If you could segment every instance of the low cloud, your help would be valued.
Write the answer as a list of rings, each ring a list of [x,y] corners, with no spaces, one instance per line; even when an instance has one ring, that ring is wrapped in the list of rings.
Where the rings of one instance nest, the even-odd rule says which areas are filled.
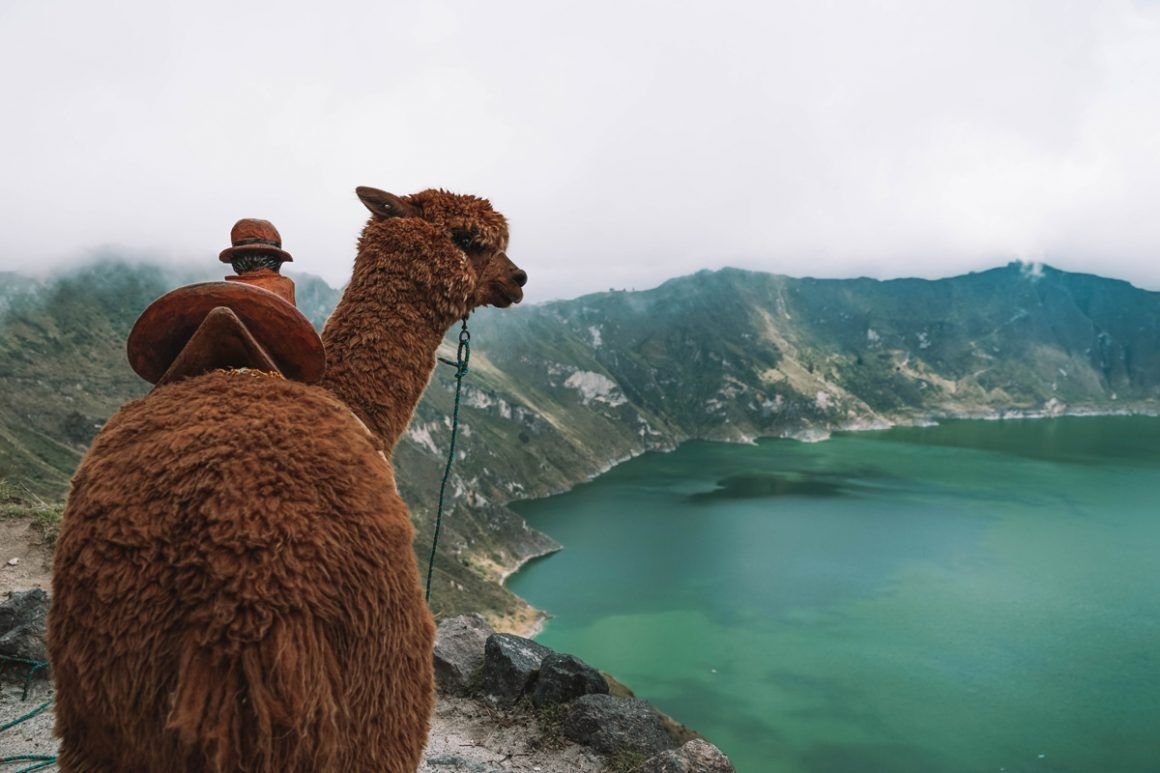
[[[364,214],[353,187],[365,183],[403,193],[434,186],[487,195],[512,220],[512,256],[529,271],[532,301],[615,287],[644,287],[699,268],[731,265],[798,275],[942,276],[1031,256],[1062,268],[1112,275],[1160,290],[1160,101],[1160,7],[1154,3],[977,2],[664,4],[595,2],[567,7],[533,2],[236,6],[222,2],[187,4],[138,0],[113,7],[56,2],[10,3],[0,9],[0,74],[8,119],[0,125],[7,166],[0,196],[0,269],[48,266],[103,245],[212,265],[237,217],[265,217],[277,223],[297,269],[344,281]]]

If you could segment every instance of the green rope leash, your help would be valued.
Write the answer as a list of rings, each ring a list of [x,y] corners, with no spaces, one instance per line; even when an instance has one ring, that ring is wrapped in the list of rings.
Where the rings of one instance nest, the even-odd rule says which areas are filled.
[[[470,357],[470,334],[467,328],[467,318],[464,317],[460,331],[456,362],[439,357],[440,361],[457,369],[454,377],[456,381],[449,453],[439,490],[438,505],[432,546],[427,571],[425,598],[429,603],[433,568],[444,509],[446,487],[453,463],[458,429],[458,416],[460,403],[462,380],[468,373],[468,364]]]
[[[0,731],[4,731],[32,718],[44,711],[47,707],[51,705],[51,700],[43,703],[39,706],[26,714],[0,726]]]
[[[34,771],[46,768],[56,764],[58,758],[41,755],[15,755],[0,759],[0,765],[10,764],[17,762],[35,762],[36,764],[22,768],[13,773],[30,773]]]
[[[57,756],[37,755],[12,755],[0,758],[0,765],[7,765],[19,762],[32,762],[36,764],[21,768],[13,773],[29,773],[56,765]],[[32,679],[36,672],[48,667],[47,662],[0,655],[0,660],[24,664],[31,667],[26,674],[21,701],[27,700]],[[7,730],[33,718],[44,711],[51,705],[52,701],[46,701],[34,709],[19,717],[0,726],[0,732]]]
[[[24,679],[23,690],[21,701],[27,700],[31,685],[32,679],[36,672],[48,667],[48,662],[10,656],[0,655],[0,660],[16,663],[20,663],[31,666]]]

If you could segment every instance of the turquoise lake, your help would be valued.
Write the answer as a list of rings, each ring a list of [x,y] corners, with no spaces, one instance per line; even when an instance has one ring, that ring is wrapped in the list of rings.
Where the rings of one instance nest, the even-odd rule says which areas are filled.
[[[840,434],[821,444],[769,439],[752,446],[691,442],[668,454],[647,453],[566,494],[515,505],[531,524],[561,541],[564,551],[531,563],[508,581],[512,590],[553,615],[538,640],[595,664],[727,751],[741,772],[836,773],[931,771],[1160,771],[1160,418],[1096,417],[1029,421],[954,421],[932,427]]]

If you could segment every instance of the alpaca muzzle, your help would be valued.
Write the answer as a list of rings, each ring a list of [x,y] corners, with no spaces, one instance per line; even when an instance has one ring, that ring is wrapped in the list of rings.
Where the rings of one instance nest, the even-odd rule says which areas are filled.
[[[527,282],[528,276],[526,272],[515,265],[502,251],[494,255],[486,267],[478,287],[476,299],[477,305],[489,305],[500,308],[506,308],[522,301],[524,294],[523,288]]]

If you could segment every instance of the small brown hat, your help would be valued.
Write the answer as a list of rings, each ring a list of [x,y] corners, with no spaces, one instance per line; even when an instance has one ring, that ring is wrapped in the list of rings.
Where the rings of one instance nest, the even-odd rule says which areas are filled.
[[[261,219],[246,218],[238,221],[231,230],[231,247],[220,252],[220,261],[230,263],[242,255],[268,255],[284,261],[293,261],[292,255],[281,249],[281,238],[279,233],[271,222]]]

